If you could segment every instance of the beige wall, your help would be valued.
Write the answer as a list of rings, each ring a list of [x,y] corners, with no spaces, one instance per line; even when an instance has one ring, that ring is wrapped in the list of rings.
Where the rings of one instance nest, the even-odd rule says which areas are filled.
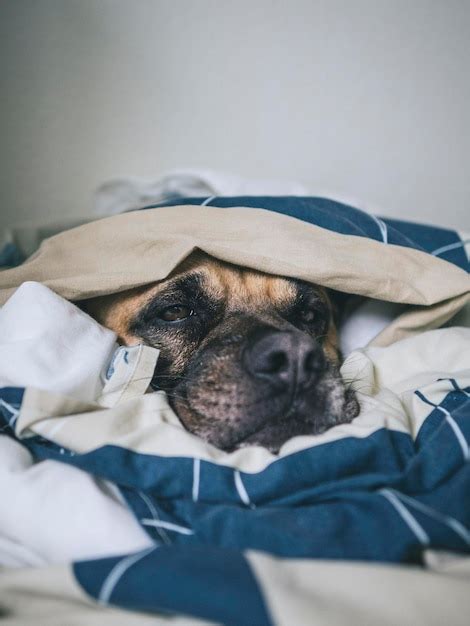
[[[372,211],[470,229],[470,0],[250,0],[3,0],[0,4],[1,111],[0,194],[1,226],[24,219],[91,213],[93,189],[106,179],[129,175],[154,178],[167,168],[193,166],[219,168],[248,176],[296,179],[308,185],[312,192],[350,201]]]

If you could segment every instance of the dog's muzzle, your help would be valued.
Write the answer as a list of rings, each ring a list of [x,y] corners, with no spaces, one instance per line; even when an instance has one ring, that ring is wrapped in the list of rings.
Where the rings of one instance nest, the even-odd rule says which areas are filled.
[[[244,333],[215,338],[194,357],[185,377],[170,396],[170,402],[186,428],[222,449],[229,450],[248,445],[261,445],[275,452],[286,441],[295,435],[308,435],[320,433],[337,424],[350,421],[358,413],[358,405],[353,393],[346,390],[337,367],[326,358],[321,344],[297,329],[278,329],[265,325],[259,325]]]

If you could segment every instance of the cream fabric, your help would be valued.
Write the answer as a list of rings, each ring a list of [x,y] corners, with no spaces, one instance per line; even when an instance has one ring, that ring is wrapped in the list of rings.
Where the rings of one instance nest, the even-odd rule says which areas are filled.
[[[376,339],[379,345],[387,345],[400,338],[442,324],[470,300],[470,277],[465,271],[445,261],[413,249],[385,244],[360,237],[338,234],[293,218],[260,209],[198,207],[183,206],[156,209],[119,215],[86,224],[57,235],[43,242],[39,250],[23,265],[0,273],[0,304],[22,283],[28,279],[42,282],[67,299],[76,300],[119,291],[163,279],[196,247],[223,260],[275,274],[297,277],[342,291],[418,306],[401,316]]]
[[[336,626],[395,626],[401,625],[426,626],[441,626],[445,624],[456,626],[467,626],[470,609],[470,558],[462,559],[456,568],[449,567],[445,572],[424,571],[420,568],[365,564],[358,562],[341,562],[314,560],[279,559],[259,552],[252,552],[247,556],[264,593],[264,597],[275,624],[285,626],[295,625]]]

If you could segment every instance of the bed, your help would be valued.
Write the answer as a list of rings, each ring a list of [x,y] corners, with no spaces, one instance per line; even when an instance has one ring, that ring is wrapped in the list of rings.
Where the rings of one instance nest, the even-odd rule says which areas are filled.
[[[321,198],[238,197],[232,198],[189,198],[88,223],[49,238],[27,262],[0,274],[3,332],[0,402],[0,482],[4,496],[0,521],[0,605],[6,623],[150,623],[297,624],[466,624],[469,609],[470,555],[470,326],[467,321],[470,286],[467,236],[455,231],[376,217],[351,207]],[[352,423],[338,426],[320,435],[297,437],[285,443],[278,456],[255,446],[226,454],[184,430],[163,392],[146,393],[159,351],[145,346],[119,348],[114,335],[86,316],[73,302],[161,280],[196,247],[220,259],[277,274],[302,278],[348,294],[393,305],[394,314],[366,344],[350,351],[341,373],[354,383],[362,410]]]

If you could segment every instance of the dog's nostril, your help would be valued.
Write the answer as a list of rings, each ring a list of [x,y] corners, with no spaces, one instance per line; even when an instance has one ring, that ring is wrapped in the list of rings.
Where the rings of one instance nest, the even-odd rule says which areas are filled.
[[[276,351],[266,355],[262,363],[259,363],[257,369],[259,373],[272,374],[278,374],[288,369],[289,363],[288,357],[285,352],[281,351]]]
[[[324,361],[321,352],[315,348],[307,351],[303,356],[301,353],[298,363],[298,384],[302,387],[307,387],[313,383],[317,377],[317,376],[324,368]]]
[[[310,350],[305,356],[303,366],[304,371],[308,373],[313,373],[322,369],[322,361],[320,353],[318,350]]]

